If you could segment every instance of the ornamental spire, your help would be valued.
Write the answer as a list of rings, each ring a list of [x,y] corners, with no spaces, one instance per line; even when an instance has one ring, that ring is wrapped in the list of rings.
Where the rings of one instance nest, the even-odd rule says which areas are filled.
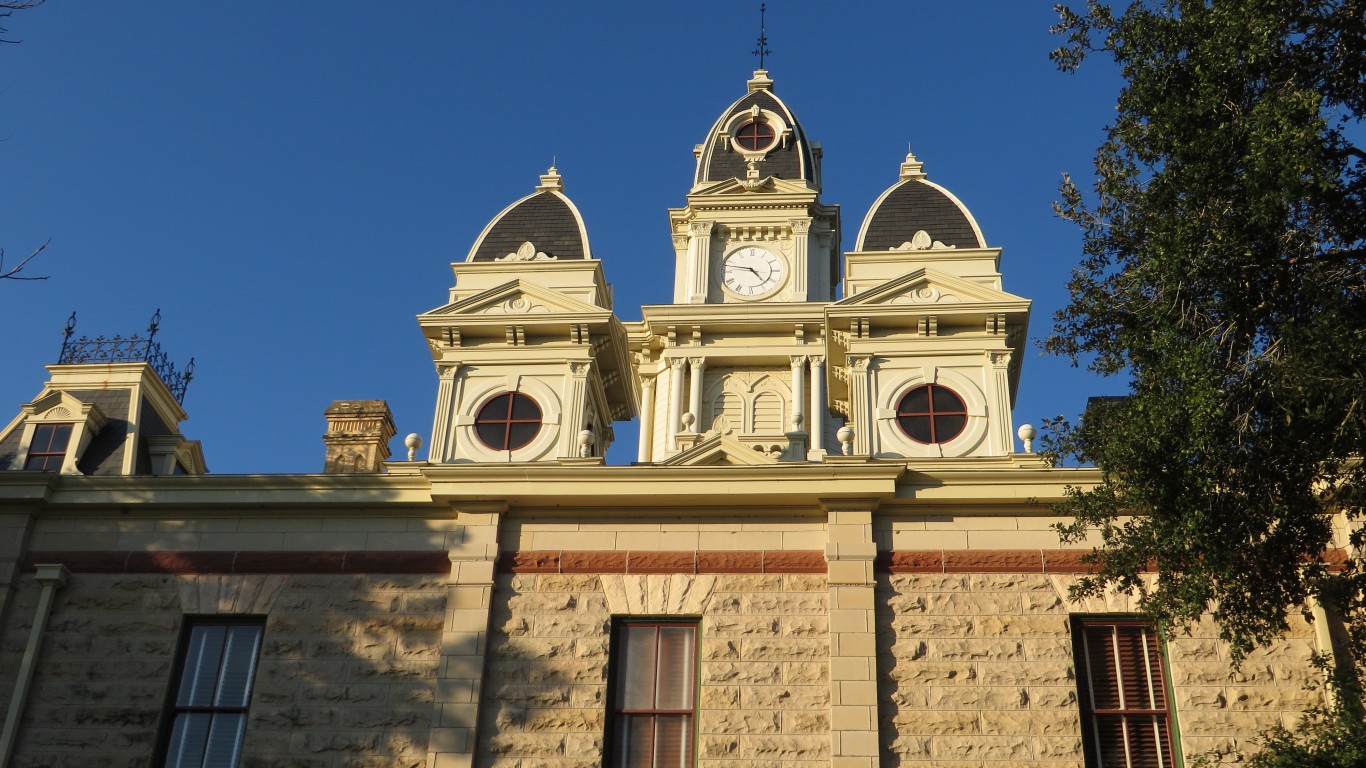
[[[765,70],[765,56],[771,54],[771,50],[767,49],[767,41],[765,29],[765,22],[766,4],[761,3],[760,11],[761,13],[761,30],[756,42],[756,48],[752,53],[758,57],[759,63],[758,70]]]

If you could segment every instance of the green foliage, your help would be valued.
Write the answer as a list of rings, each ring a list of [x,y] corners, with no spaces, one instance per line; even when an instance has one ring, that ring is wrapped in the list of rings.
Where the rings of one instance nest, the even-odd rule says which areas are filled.
[[[1366,768],[1366,722],[1359,718],[1335,716],[1327,713],[1315,713],[1294,732],[1278,726],[1265,733],[1262,748],[1242,764],[1248,768]],[[1218,764],[1216,757],[1197,758],[1193,764],[1200,767]]]
[[[1156,564],[1158,583],[1145,597],[1150,613],[1177,628],[1211,611],[1237,656],[1284,633],[1288,612],[1323,598],[1360,630],[1361,565],[1350,558],[1341,570],[1328,565],[1337,522],[1348,520],[1354,540],[1366,485],[1366,219],[1366,153],[1356,144],[1366,100],[1366,0],[1137,1],[1112,5],[1090,0],[1082,12],[1059,7],[1065,46],[1052,55],[1062,70],[1072,71],[1095,53],[1113,57],[1124,78],[1115,117],[1095,158],[1095,184],[1089,193],[1065,178],[1058,213],[1080,224],[1085,254],[1070,283],[1071,301],[1056,317],[1046,348],[1107,375],[1129,376],[1131,396],[1097,403],[1074,427],[1055,423],[1045,445],[1056,456],[1095,463],[1106,479],[1095,489],[1075,491],[1059,510],[1077,521],[1062,528],[1069,541],[1100,532],[1099,572],[1079,586],[1084,595],[1116,587],[1143,590],[1142,573]]]

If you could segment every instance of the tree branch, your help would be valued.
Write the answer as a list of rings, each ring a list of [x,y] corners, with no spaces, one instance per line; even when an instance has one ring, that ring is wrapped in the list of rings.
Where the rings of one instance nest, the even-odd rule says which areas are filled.
[[[4,265],[4,251],[0,248],[0,280],[8,279],[15,280],[44,280],[48,279],[48,275],[32,277],[19,276],[19,274],[27,264],[44,250],[51,243],[51,237],[20,262],[9,270],[5,270]]]

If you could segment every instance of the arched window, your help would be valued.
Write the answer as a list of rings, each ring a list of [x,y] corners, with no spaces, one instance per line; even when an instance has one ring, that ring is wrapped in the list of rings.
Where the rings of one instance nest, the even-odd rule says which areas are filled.
[[[753,403],[753,412],[752,433],[779,433],[784,432],[784,403],[782,397],[774,392],[763,392],[755,396]]]
[[[541,409],[530,397],[518,392],[505,392],[490,399],[480,410],[475,419],[476,434],[485,445],[496,450],[516,450],[530,443],[538,434],[542,421]]]
[[[750,151],[758,151],[766,149],[773,144],[777,134],[774,129],[769,123],[755,119],[743,125],[736,132],[735,141],[741,148]]]
[[[927,384],[912,389],[903,396],[897,407],[897,421],[901,429],[913,440],[926,444],[946,443],[958,436],[966,426],[968,414],[963,400],[951,390],[941,385]]]

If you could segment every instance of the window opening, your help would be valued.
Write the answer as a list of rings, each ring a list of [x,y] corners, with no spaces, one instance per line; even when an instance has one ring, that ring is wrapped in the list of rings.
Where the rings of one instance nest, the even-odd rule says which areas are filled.
[[[227,623],[209,620],[191,624],[181,651],[165,742],[165,768],[235,768],[239,761],[247,720],[247,714],[264,628],[262,623]]]
[[[1159,635],[1154,626],[1145,622],[1084,619],[1073,623],[1086,764],[1090,768],[1175,768],[1174,749],[1171,738],[1171,718]]]
[[[681,768],[692,765],[694,752],[697,675],[697,624],[689,622],[622,622],[615,627],[613,666],[612,706],[608,726],[610,766],[614,768]]]
[[[24,468],[28,470],[42,470],[59,471],[64,461],[72,429],[72,424],[40,424],[35,428]]]
[[[476,434],[485,445],[496,450],[516,450],[530,443],[538,434],[542,421],[541,409],[530,397],[518,392],[507,392],[494,397],[481,408],[475,419]]]
[[[901,429],[912,439],[921,443],[946,443],[957,437],[966,426],[968,414],[964,402],[956,393],[944,386],[935,384],[926,384],[908,391],[897,404],[897,421]]]

